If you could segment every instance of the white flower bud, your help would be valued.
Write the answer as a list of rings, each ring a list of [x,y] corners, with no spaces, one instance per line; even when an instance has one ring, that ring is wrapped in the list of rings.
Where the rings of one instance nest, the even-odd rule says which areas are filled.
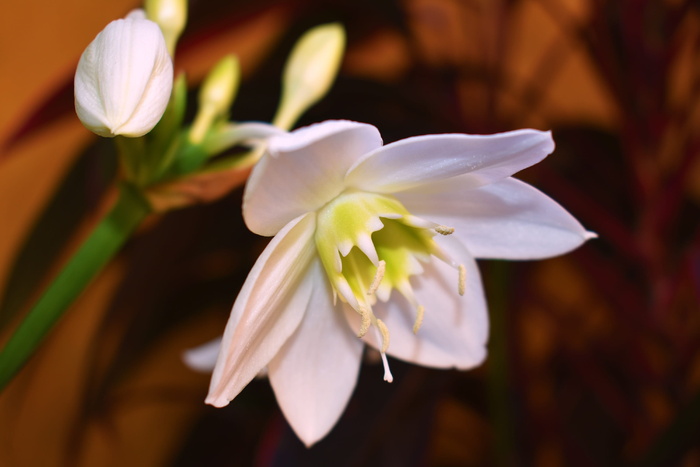
[[[155,22],[131,16],[111,22],[90,44],[81,56],[76,72],[74,84],[76,113],[81,121],[88,129],[101,136],[110,137],[121,135],[136,138],[147,133],[158,123],[167,105],[171,93],[173,81],[173,66],[161,30]]]
[[[315,27],[308,31],[295,45],[286,64],[283,79],[283,90],[281,102],[277,114],[273,120],[274,124],[282,128],[289,129],[304,111],[317,102],[327,93],[336,77],[342,58],[345,46],[345,32],[341,24],[333,23]]]

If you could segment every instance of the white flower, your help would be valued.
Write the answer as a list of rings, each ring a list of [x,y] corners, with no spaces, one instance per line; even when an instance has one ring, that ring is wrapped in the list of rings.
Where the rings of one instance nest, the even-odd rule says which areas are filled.
[[[487,311],[476,258],[536,259],[560,254],[575,249],[592,235],[552,199],[510,175],[543,159],[555,147],[549,132],[522,130],[487,136],[455,134],[418,136],[384,146],[376,127],[348,121],[329,121],[270,138],[267,152],[254,169],[246,189],[243,212],[248,228],[261,235],[274,236],[250,273],[234,305],[223,338],[206,403],[225,407],[266,365],[274,392],[285,416],[302,441],[309,446],[325,436],[339,418],[355,386],[364,343],[382,352],[386,380],[392,380],[385,354],[430,367],[468,369],[483,362],[488,331]],[[188,355],[203,369],[207,351]]]
[[[125,18],[111,22],[90,44],[81,56],[76,72],[74,83],[76,114],[86,127],[100,136],[112,137],[118,135],[137,137],[146,134],[157,124],[164,112],[171,94],[173,79],[173,66],[161,31],[157,24],[138,14],[131,14]]]

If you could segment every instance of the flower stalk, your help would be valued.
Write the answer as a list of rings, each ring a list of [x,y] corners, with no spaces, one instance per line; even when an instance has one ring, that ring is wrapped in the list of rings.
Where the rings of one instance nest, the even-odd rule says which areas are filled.
[[[0,352],[0,391],[4,388],[24,364],[71,303],[77,298],[117,252],[151,210],[150,206],[137,189],[129,184],[122,184],[115,204],[100,222],[43,294]]]

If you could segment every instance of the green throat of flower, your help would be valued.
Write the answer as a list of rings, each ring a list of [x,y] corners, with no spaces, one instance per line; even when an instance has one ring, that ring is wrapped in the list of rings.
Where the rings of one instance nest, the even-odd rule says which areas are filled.
[[[385,354],[389,346],[389,332],[385,324],[371,310],[377,299],[386,302],[394,289],[401,293],[417,311],[413,330],[416,334],[422,324],[425,308],[417,301],[409,280],[411,276],[423,273],[422,263],[427,263],[433,255],[458,270],[458,293],[463,296],[466,279],[464,266],[453,261],[434,241],[435,234],[450,235],[454,229],[430,222],[410,214],[400,202],[391,196],[352,190],[346,190],[318,211],[315,241],[320,258],[334,290],[335,297],[347,303],[360,315],[361,323],[358,337],[363,337],[372,327],[382,344],[381,353],[385,371],[384,380],[391,382],[393,378],[389,370]]]

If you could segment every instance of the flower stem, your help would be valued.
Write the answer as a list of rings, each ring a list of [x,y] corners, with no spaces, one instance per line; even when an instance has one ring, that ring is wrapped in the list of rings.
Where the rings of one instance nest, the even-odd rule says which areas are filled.
[[[98,224],[39,299],[16,330],[0,353],[0,391],[6,386],[31,356],[53,326],[73,302],[117,252],[130,235],[151,210],[149,205],[136,188],[123,183],[118,199],[112,209]]]

